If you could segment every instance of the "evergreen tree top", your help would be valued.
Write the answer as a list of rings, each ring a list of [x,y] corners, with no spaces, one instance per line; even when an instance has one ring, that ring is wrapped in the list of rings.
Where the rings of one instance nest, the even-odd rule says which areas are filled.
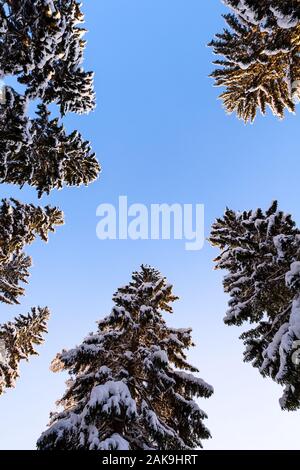
[[[191,329],[177,329],[168,327],[163,318],[163,312],[172,313],[171,303],[177,298],[172,292],[172,287],[158,271],[148,266],[142,266],[140,271],[133,273],[131,283],[117,290],[113,298],[114,306],[110,315],[98,323],[97,333],[90,333],[80,345],[73,349],[58,354],[52,364],[53,371],[68,370],[71,376],[65,394],[59,402],[64,411],[52,415],[50,427],[41,437],[38,442],[38,449],[134,449],[190,449],[202,445],[201,441],[211,436],[203,421],[207,417],[193,398],[198,397],[210,397],[214,390],[206,382],[191,373],[198,370],[187,362],[185,350],[192,346]]]

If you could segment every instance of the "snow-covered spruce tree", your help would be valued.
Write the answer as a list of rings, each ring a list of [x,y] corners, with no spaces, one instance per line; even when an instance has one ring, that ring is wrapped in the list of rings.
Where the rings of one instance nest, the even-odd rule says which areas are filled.
[[[81,4],[73,0],[0,0],[0,78],[1,82],[0,117],[0,182],[16,184],[22,186],[28,184],[36,188],[39,196],[66,185],[88,184],[98,177],[100,169],[88,142],[83,140],[78,132],[67,135],[58,119],[50,119],[46,104],[57,103],[62,116],[68,112],[85,113],[91,111],[95,105],[95,96],[93,88],[93,73],[84,71],[81,67],[85,45],[83,38],[86,30],[77,26],[85,20],[81,10]],[[38,235],[46,242],[49,231],[54,231],[54,226],[62,223],[62,213],[57,209],[36,207],[22,204],[16,201],[3,201],[0,217],[1,221],[0,226],[0,301],[10,304],[18,303],[18,297],[25,292],[20,283],[27,281],[31,259],[23,253],[24,246],[34,240]],[[14,76],[25,88],[24,97],[11,87],[2,88],[2,79],[8,76]],[[30,101],[36,99],[41,101],[36,118],[30,120],[27,111]]]
[[[19,376],[19,364],[21,360],[28,360],[31,355],[38,355],[34,347],[44,342],[43,336],[47,331],[47,324],[50,314],[48,309],[39,307],[32,309],[28,315],[21,315],[13,321],[0,326],[0,395],[4,393],[7,388],[14,388],[16,380]]]
[[[300,342],[300,233],[290,216],[278,210],[276,201],[265,213],[260,209],[253,211],[237,212],[227,209],[223,218],[217,219],[212,228],[210,242],[221,249],[221,254],[216,260],[216,268],[228,271],[224,279],[224,291],[230,295],[229,307],[224,320],[227,325],[241,325],[249,322],[256,325],[241,335],[245,347],[244,360],[253,364],[264,377],[270,377],[284,387],[284,394],[280,400],[281,408],[288,410],[300,409],[300,373],[298,357]]]
[[[80,134],[76,130],[72,134],[67,135],[63,126],[59,124],[59,118],[49,120],[50,113],[44,104],[38,105],[37,118],[29,120],[23,113],[24,99],[16,94],[13,90],[7,89],[7,93],[10,98],[3,108],[4,118],[0,125],[0,181],[20,185],[28,184],[36,188],[40,197],[44,192],[48,194],[54,188],[61,188],[65,185],[72,186],[86,185],[95,180],[98,176],[100,169],[98,162],[91,150],[89,142],[83,140]],[[11,106],[17,108],[11,110]]]
[[[63,213],[56,208],[52,208],[48,206],[44,209],[30,204],[24,204],[13,199],[10,200],[2,200],[0,207],[0,301],[9,304],[17,304],[20,296],[24,294],[24,288],[20,286],[21,282],[26,283],[29,275],[29,268],[31,265],[31,258],[25,255],[23,251],[25,246],[32,243],[38,235],[43,241],[48,241],[48,232],[55,232],[55,226],[63,224]]]
[[[194,397],[210,397],[213,392],[212,387],[191,373],[198,371],[187,362],[184,350],[193,345],[190,329],[174,329],[167,326],[162,316],[163,312],[172,313],[171,303],[176,300],[171,287],[157,270],[143,265],[140,271],[133,273],[131,282],[126,286],[118,289],[113,298],[115,304],[110,315],[100,322],[96,333],[91,333],[82,344],[74,349],[58,354],[52,365],[53,371],[68,370],[71,376],[64,397],[57,403],[63,407],[63,411],[52,414],[50,427],[40,438],[37,445],[39,450],[71,450],[75,449],[108,450],[190,449],[202,445],[201,441],[210,437],[210,433],[203,423],[206,416],[194,400]]]
[[[246,122],[254,120],[258,108],[264,115],[268,105],[273,113],[281,118],[284,116],[284,110],[295,112],[295,104],[300,96],[300,25],[299,2],[287,1],[278,1],[224,0],[226,4],[234,10],[234,14],[223,15],[229,27],[221,33],[209,44],[214,49],[214,53],[224,57],[224,59],[215,61],[215,65],[222,66],[212,73],[216,85],[227,88],[221,95],[225,108],[229,113],[236,112],[238,116]]]
[[[17,76],[18,80],[27,86],[26,95],[31,98],[41,98],[45,103],[58,102],[62,115],[69,111],[80,113],[88,112],[95,107],[95,98],[93,88],[93,73],[84,71],[81,67],[86,42],[83,38],[86,30],[78,26],[85,21],[81,8],[81,4],[74,0],[0,0],[0,66],[1,74],[5,76],[10,75]]]
[[[85,42],[82,38],[86,30],[77,26],[84,21],[80,4],[74,0],[16,0],[0,1],[0,78],[13,75],[26,86],[25,96],[20,96],[12,87],[5,87],[6,95],[0,106],[0,182],[16,184],[22,186],[26,183],[37,188],[40,197],[43,192],[49,193],[53,188],[61,188],[65,185],[73,185],[88,184],[96,179],[100,172],[100,167],[91,149],[89,142],[83,140],[80,134],[75,131],[68,136],[58,119],[49,119],[50,114],[45,106],[50,103],[58,103],[62,116],[69,111],[81,113],[91,111],[95,105],[95,97],[93,89],[93,74],[82,70],[80,66],[83,60]],[[41,99],[42,103],[38,108],[36,119],[29,119],[27,112],[29,102],[36,98]]]

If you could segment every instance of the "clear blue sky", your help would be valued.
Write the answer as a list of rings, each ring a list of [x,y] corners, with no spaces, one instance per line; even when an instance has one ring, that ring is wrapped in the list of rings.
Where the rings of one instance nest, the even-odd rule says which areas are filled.
[[[218,253],[207,244],[201,252],[186,252],[182,241],[99,241],[96,237],[96,207],[103,202],[116,203],[119,195],[127,195],[130,203],[204,203],[206,212],[205,219],[206,236],[215,217],[222,215],[226,205],[236,209],[266,207],[274,199],[300,223],[299,151],[298,146],[299,118],[291,115],[282,123],[273,117],[258,118],[252,126],[246,126],[233,116],[226,116],[217,97],[220,90],[213,87],[208,75],[212,68],[212,53],[205,45],[223,26],[221,15],[224,8],[219,0],[204,2],[197,0],[84,0],[88,33],[86,67],[96,71],[97,110],[86,117],[70,116],[66,119],[67,129],[77,128],[90,139],[103,167],[103,172],[99,181],[87,188],[65,189],[42,199],[43,204],[59,205],[65,212],[67,224],[51,237],[48,246],[37,241],[28,251],[35,260],[29,287],[20,307],[0,307],[3,321],[25,312],[33,305],[47,305],[53,310],[46,344],[39,349],[41,355],[22,365],[17,388],[9,391],[0,401],[0,449],[31,449],[48,422],[49,412],[55,409],[54,401],[62,395],[66,374],[54,374],[48,370],[51,359],[63,348],[73,347],[90,331],[95,330],[95,321],[110,312],[112,295],[118,286],[127,282],[132,272],[142,263],[154,264],[173,283],[180,300],[176,303],[174,315],[167,320],[173,325],[193,328],[196,347],[190,354],[191,361],[199,367],[201,376],[215,387],[215,396],[200,403],[209,416],[207,423],[214,438],[205,444],[205,449],[299,449],[299,412],[281,412],[278,402],[282,389],[270,380],[261,378],[257,370],[242,362],[242,345],[238,339],[241,329],[225,326],[222,321],[228,300],[222,290],[222,273],[213,271],[213,259]],[[38,202],[34,190],[1,186],[1,197],[15,196],[26,202]]]

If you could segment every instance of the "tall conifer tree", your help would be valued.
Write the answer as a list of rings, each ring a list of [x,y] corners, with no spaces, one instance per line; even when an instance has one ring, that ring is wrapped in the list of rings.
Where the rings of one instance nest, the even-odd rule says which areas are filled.
[[[74,349],[58,354],[52,365],[53,371],[68,370],[71,376],[67,384],[67,389],[59,404],[63,407],[63,411],[52,414],[50,427],[39,439],[38,448],[44,450],[71,450],[75,449],[108,450],[191,449],[202,445],[202,441],[210,437],[210,433],[204,424],[206,416],[194,399],[198,397],[210,397],[213,392],[212,387],[193,374],[198,370],[187,362],[185,350],[192,346],[191,329],[177,329],[168,327],[163,317],[163,312],[172,313],[172,302],[176,300],[171,287],[156,269],[143,265],[140,271],[133,273],[132,280],[127,286],[118,289],[113,298],[114,304],[111,314],[99,322],[97,332],[89,334],[82,343]]]
[[[229,307],[224,320],[227,325],[253,325],[240,336],[245,345],[244,360],[251,363],[265,377],[270,377],[285,388],[280,403],[282,408],[288,410],[300,409],[300,231],[290,216],[279,210],[275,201],[266,212],[259,209],[253,211],[237,212],[227,209],[223,218],[217,219],[213,225],[210,240],[213,245],[220,248],[221,253],[216,259],[216,269],[225,269],[228,273],[224,279],[224,291],[230,295]]]
[[[56,103],[62,117],[68,112],[87,113],[95,108],[95,95],[93,87],[93,73],[82,69],[83,56],[86,43],[84,37],[86,30],[81,27],[84,19],[80,3],[74,0],[0,0],[0,183],[16,184],[21,187],[27,184],[36,189],[39,197],[55,188],[88,184],[98,178],[100,167],[88,141],[87,143],[76,130],[68,135],[59,119],[50,119],[49,104]],[[31,260],[22,250],[39,235],[46,242],[49,231],[54,231],[54,226],[62,223],[62,212],[56,209],[36,207],[16,201],[3,201],[0,211],[0,301],[9,304],[15,304],[24,291],[22,284],[27,282]],[[24,94],[10,86],[5,86],[5,79],[12,76],[24,87]],[[37,117],[29,117],[28,108],[32,100],[38,100]],[[10,377],[17,376],[18,359],[10,363]],[[22,330],[22,342],[26,342],[26,333],[28,330],[28,345],[31,341],[30,328]],[[15,337],[15,348],[20,351],[17,334],[11,336],[10,350]],[[0,327],[12,331],[12,322]]]

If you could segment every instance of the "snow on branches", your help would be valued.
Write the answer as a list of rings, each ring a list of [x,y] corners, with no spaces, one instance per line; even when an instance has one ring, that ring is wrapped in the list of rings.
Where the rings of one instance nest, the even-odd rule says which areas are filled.
[[[16,380],[19,376],[19,364],[21,360],[28,360],[29,356],[38,355],[34,347],[43,343],[43,336],[47,331],[47,324],[50,313],[48,309],[39,307],[32,309],[28,315],[21,315],[13,321],[0,326],[0,396],[8,388],[14,387]]]
[[[63,213],[56,208],[52,208],[48,206],[44,209],[30,204],[24,204],[13,199],[9,200],[3,199],[0,208],[0,301],[9,304],[17,304],[19,296],[24,295],[24,288],[19,285],[20,282],[26,283],[29,275],[29,268],[31,265],[31,258],[25,255],[23,251],[25,246],[32,243],[38,235],[44,242],[48,241],[48,232],[55,232],[55,226],[63,224]]]
[[[237,212],[227,209],[223,218],[217,219],[212,228],[210,242],[221,249],[221,253],[216,259],[216,269],[225,269],[228,273],[224,278],[224,291],[230,295],[229,306],[224,322],[229,325],[241,325],[245,323],[255,324],[255,326],[242,334],[241,338],[245,344],[244,360],[252,363],[264,377],[270,377],[278,383],[284,386],[284,394],[280,401],[282,409],[293,410],[300,408],[300,384],[299,365],[295,358],[300,339],[300,231],[290,216],[279,210],[275,201],[265,213],[260,209],[253,211]]]
[[[59,119],[50,119],[49,104],[56,103],[63,117],[67,112],[88,113],[95,108],[95,97],[92,72],[86,72],[82,67],[84,51],[86,43],[84,37],[86,30],[80,26],[84,21],[81,4],[74,0],[0,0],[0,78],[1,82],[0,111],[0,183],[16,184],[21,187],[27,184],[37,189],[39,197],[55,188],[59,189],[65,186],[87,185],[98,177],[100,168],[89,142],[85,141],[77,131],[67,134]],[[19,284],[27,282],[31,260],[22,250],[38,236],[47,242],[48,232],[54,231],[54,227],[63,223],[63,214],[56,208],[45,208],[26,205],[14,200],[10,201],[4,200],[0,209],[0,301],[9,304],[17,304],[20,296],[24,294],[24,288]],[[4,79],[12,76],[25,87],[24,95],[20,95],[13,87],[5,86]],[[29,118],[28,105],[35,100],[37,104],[37,117]],[[17,360],[11,363],[9,376],[17,375]],[[8,323],[5,327],[12,329],[12,324]],[[28,342],[32,340],[28,329]]]
[[[136,450],[141,449],[191,449],[202,445],[202,440],[210,437],[210,433],[203,422],[207,416],[199,407],[194,398],[202,397],[209,398],[213,392],[212,387],[192,373],[198,371],[186,361],[185,350],[192,346],[191,330],[169,328],[162,317],[163,312],[172,312],[171,304],[176,298],[172,292],[172,288],[156,269],[143,265],[140,271],[133,273],[131,282],[126,286],[118,289],[113,298],[114,304],[111,314],[98,323],[98,331],[87,336],[82,344],[71,350],[58,354],[52,364],[53,371],[68,370],[71,376],[67,384],[67,390],[59,403],[64,411],[52,414],[49,428],[43,433],[38,442],[38,449]]]
[[[37,189],[39,198],[44,193],[49,194],[51,190],[55,188],[60,189],[64,186],[78,186],[82,184],[87,185],[98,178],[100,168],[94,153],[92,153],[90,143],[83,140],[80,134],[76,131],[67,136],[63,126],[59,122],[58,118],[49,120],[50,114],[44,104],[38,105],[37,117],[33,119],[28,119],[24,113],[24,99],[18,95],[11,89],[7,89],[7,94],[10,98],[4,107],[4,118],[0,124],[0,181],[19,185],[20,187],[27,184]]]
[[[26,87],[24,97],[8,86],[3,87],[0,108],[0,182],[20,185],[29,184],[37,189],[39,196],[56,188],[61,188],[65,185],[78,186],[82,184],[86,185],[96,180],[100,172],[100,167],[88,141],[83,140],[80,134],[76,131],[68,135],[58,119],[50,120],[47,105],[51,103],[58,103],[61,115],[71,112],[82,113],[89,112],[95,108],[95,97],[93,89],[93,72],[85,72],[81,67],[85,45],[83,38],[86,30],[77,26],[84,21],[80,3],[73,0],[61,0],[54,2],[47,0],[14,0],[12,1],[0,1],[0,78],[13,75]],[[37,117],[32,119],[28,117],[28,104],[37,98],[40,103],[37,110]]]
[[[238,116],[246,122],[254,120],[258,108],[264,115],[268,106],[275,115],[283,119],[285,109],[291,112],[295,112],[295,105],[300,96],[299,82],[300,76],[300,10],[298,1],[288,1],[268,0],[263,2],[256,0],[226,0],[223,2],[232,9],[233,13],[223,15],[229,28],[218,34],[214,40],[209,44],[217,55],[225,57],[222,59],[218,59],[214,63],[219,66],[211,75],[215,80],[216,86],[225,87],[225,91],[221,95],[225,108],[229,113],[236,112]]]
[[[85,72],[81,67],[86,42],[83,38],[87,30],[78,26],[85,21],[79,2],[72,0],[59,0],[55,1],[43,0],[17,0],[5,1],[1,0],[0,5],[0,19],[1,23],[0,32],[1,43],[0,50],[0,70],[3,75],[14,75],[18,77],[19,82],[26,85],[26,95],[31,99],[40,98],[46,103],[55,102],[59,104],[62,115],[70,111],[79,113],[90,112],[95,106],[95,98],[93,88],[93,72]]]

